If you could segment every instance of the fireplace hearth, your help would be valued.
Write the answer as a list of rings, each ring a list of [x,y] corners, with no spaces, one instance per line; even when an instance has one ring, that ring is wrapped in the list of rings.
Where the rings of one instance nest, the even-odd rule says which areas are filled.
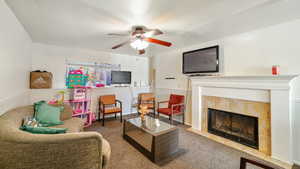
[[[250,116],[238,114],[231,112],[209,108],[208,109],[208,132],[231,140],[250,147],[257,149],[259,148],[258,129],[258,119],[259,118]]]

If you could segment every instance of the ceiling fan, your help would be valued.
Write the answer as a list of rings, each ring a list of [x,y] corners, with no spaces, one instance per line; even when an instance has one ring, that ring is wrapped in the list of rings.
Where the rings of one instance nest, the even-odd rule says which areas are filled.
[[[129,35],[131,37],[126,41],[124,42],[119,44],[112,47],[112,49],[116,49],[123,46],[127,44],[130,44],[131,47],[137,50],[140,55],[144,54],[145,53],[145,49],[149,46],[149,43],[152,43],[164,46],[169,47],[173,44],[172,43],[164,41],[157,39],[151,38],[154,36],[160,35],[164,33],[161,30],[157,29],[149,29],[144,26],[134,26],[133,25],[132,30]],[[128,36],[128,34],[122,34],[110,33],[107,35],[114,36]]]

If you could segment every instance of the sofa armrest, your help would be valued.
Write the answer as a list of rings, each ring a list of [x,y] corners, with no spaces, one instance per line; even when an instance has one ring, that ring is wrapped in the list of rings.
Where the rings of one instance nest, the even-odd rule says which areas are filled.
[[[73,133],[50,135],[22,134],[18,140],[0,140],[0,150],[1,148],[0,157],[0,167],[3,166],[10,168],[16,168],[29,169],[33,168],[37,169],[48,168],[56,168],[60,169],[65,168],[80,169],[85,168],[102,169],[103,162],[102,159],[102,142],[103,138],[99,133],[93,132],[83,132],[81,133]]]
[[[102,142],[102,158],[103,158],[102,162],[102,166],[103,168],[107,168],[109,160],[110,160],[111,153],[111,149],[110,144],[106,141],[108,140],[103,139]]]

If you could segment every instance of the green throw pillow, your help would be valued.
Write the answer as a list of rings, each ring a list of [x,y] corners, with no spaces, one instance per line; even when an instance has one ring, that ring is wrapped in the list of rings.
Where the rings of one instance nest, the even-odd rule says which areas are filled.
[[[41,105],[46,103],[46,101],[38,101],[40,102],[35,102],[34,105],[34,113],[33,117],[36,117],[36,115]]]
[[[27,125],[22,125],[24,126],[20,127],[20,129],[31,133],[38,134],[57,134],[66,133],[67,129],[68,128],[55,128],[39,127],[35,127]]]
[[[41,126],[45,127],[59,125],[63,124],[63,123],[60,119],[60,114],[62,109],[63,109],[61,105],[61,107],[57,107],[49,105],[45,102],[39,102],[35,104],[35,108],[36,112],[35,113],[35,117],[37,120],[41,125]]]

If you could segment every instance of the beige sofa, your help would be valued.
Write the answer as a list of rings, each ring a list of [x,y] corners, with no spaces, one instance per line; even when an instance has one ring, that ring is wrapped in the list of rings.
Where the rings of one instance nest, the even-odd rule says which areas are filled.
[[[61,113],[61,118],[64,122],[64,124],[55,127],[63,127],[68,128],[67,134],[56,134],[52,135],[40,134],[33,134],[20,130],[19,127],[21,126],[22,120],[25,116],[33,116],[33,106],[29,106],[21,107],[11,110],[0,116],[0,168],[3,169],[99,169],[106,168],[109,160],[111,151],[109,143],[97,132],[82,132],[84,123],[80,118],[72,118],[71,109],[69,106],[65,105],[65,111]]]

